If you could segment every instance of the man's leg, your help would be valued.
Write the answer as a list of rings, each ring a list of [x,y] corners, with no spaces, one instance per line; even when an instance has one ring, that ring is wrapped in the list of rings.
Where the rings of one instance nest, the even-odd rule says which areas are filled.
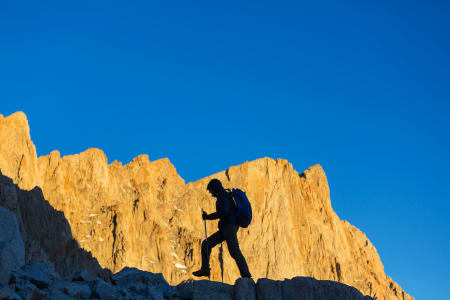
[[[226,241],[228,248],[229,252],[232,257],[236,262],[240,272],[241,277],[252,277],[249,271],[248,266],[244,257],[241,252],[237,238],[237,232],[239,227],[232,224],[226,224],[223,229],[223,235]]]
[[[202,243],[201,251],[202,259],[202,268],[203,270],[208,269],[209,271],[209,261],[212,248],[223,241],[224,239],[220,231],[217,231],[217,232],[213,234],[207,238],[207,243],[205,239]]]

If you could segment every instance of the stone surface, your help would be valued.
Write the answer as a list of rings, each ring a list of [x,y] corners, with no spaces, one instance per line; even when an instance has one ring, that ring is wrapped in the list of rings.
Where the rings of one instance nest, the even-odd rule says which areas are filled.
[[[30,300],[54,300],[49,297],[49,292],[50,291],[46,290],[35,289],[33,294]]]
[[[90,299],[91,293],[91,289],[87,283],[79,282],[75,282],[59,279],[52,283],[51,287],[50,285],[50,291],[51,289],[54,295],[55,291],[56,290],[58,290],[62,293],[70,297],[77,299]]]
[[[21,270],[14,271],[9,288],[5,286],[0,288],[0,295],[4,295],[5,300],[14,297],[13,287],[17,292],[18,299],[34,300],[47,299],[105,299],[109,300],[122,299],[138,300],[142,299],[163,300],[191,299],[196,300],[215,299],[232,300],[257,300],[271,299],[288,300],[300,299],[329,300],[375,300],[368,296],[364,297],[356,288],[338,282],[317,280],[307,277],[298,277],[277,281],[263,278],[259,279],[256,285],[252,279],[246,278],[241,278],[236,281],[234,287],[223,283],[206,280],[188,281],[180,284],[176,287],[164,284],[165,280],[161,275],[128,268],[116,274],[115,286],[100,279],[93,281],[72,281],[68,279],[54,279],[47,288],[40,289],[30,282],[31,278],[28,273]]]
[[[12,271],[21,267],[25,263],[24,259],[25,251],[16,216],[13,212],[1,206],[0,207],[0,280],[0,284],[8,284]]]
[[[119,272],[115,274],[111,277],[112,281],[117,285],[124,286],[129,285],[133,283],[142,283],[151,285],[156,286],[162,290],[167,289],[169,285],[162,275],[163,274],[155,274],[137,269],[133,268],[126,267]]]
[[[30,278],[29,275],[22,270],[20,269],[16,269],[18,270],[14,270],[11,274],[9,282],[10,284],[14,284],[19,285],[29,281]]]
[[[125,287],[129,292],[154,299],[161,299],[168,298],[176,295],[176,287],[171,287],[160,273],[156,274],[139,270],[140,269],[126,267],[118,273],[114,274],[111,278],[114,284],[123,288]]]
[[[31,299],[36,298],[37,291],[38,289],[35,285],[30,282],[24,282],[26,283],[19,285],[21,286],[16,286],[17,294],[21,296],[23,300],[24,299]]]
[[[92,296],[103,300],[111,300],[120,299],[118,292],[116,288],[110,284],[100,279],[96,280],[94,285],[92,289]]]
[[[364,296],[357,290],[353,287],[348,286],[340,283],[329,281],[322,281],[314,280],[314,299],[321,300],[338,300],[342,299],[355,300],[364,300]]]
[[[90,299],[91,293],[90,287],[88,285],[82,284],[78,284],[70,283],[72,284],[68,284],[65,288],[65,292],[70,296],[77,299]]]
[[[193,291],[192,300],[232,300],[233,292],[233,286],[224,283],[211,281],[207,280],[200,280],[198,281],[194,281],[193,286]]]
[[[41,288],[46,288],[49,286],[50,282],[52,279],[52,275],[48,267],[45,263],[40,262],[36,262],[34,263],[28,264],[22,267],[22,269],[26,274],[30,281],[38,287]]]
[[[11,300],[22,300],[22,297],[16,293],[12,289],[5,285],[6,286],[0,286],[0,299]]]
[[[116,161],[109,164],[102,150],[89,149],[80,154],[63,156],[57,151],[38,158],[29,134],[29,128],[24,113],[17,113],[0,120],[0,204],[16,213],[26,248],[25,261],[48,260],[61,276],[71,275],[81,269],[85,269],[95,276],[109,277],[107,268],[114,273],[128,266],[163,274],[169,283],[175,284],[191,278],[191,272],[200,267],[200,246],[204,233],[200,212],[202,208],[209,212],[214,211],[214,201],[205,189],[210,178],[219,178],[226,188],[239,188],[247,192],[253,208],[254,219],[248,229],[240,229],[238,235],[242,250],[255,280],[262,278],[284,279],[302,275],[324,280],[333,280],[353,286],[365,294],[378,295],[378,299],[412,299],[391,278],[385,275],[383,266],[375,248],[361,231],[338,217],[331,207],[330,194],[326,175],[318,164],[299,174],[286,160],[265,158],[231,167],[227,170],[188,184],[178,175],[173,165],[166,159],[150,161],[147,155],[140,155],[125,166]],[[223,282],[232,283],[240,276],[237,267],[225,249],[223,257]],[[212,251],[212,280],[222,280],[217,248]],[[208,233],[217,230],[217,222],[208,222]]]
[[[50,290],[50,299],[67,300],[73,300],[73,298],[69,296],[59,289],[54,289]]]
[[[73,281],[91,281],[95,280],[94,276],[87,271],[85,270],[80,270],[73,275],[72,280]]]
[[[236,280],[236,281],[233,288],[233,300],[256,300],[256,287],[254,281],[250,278],[240,278]]]
[[[295,299],[310,300],[314,300],[314,291],[315,279],[308,277],[297,277],[290,279],[286,279],[283,283],[281,288],[282,290],[283,299]]]
[[[192,278],[181,283],[176,286],[178,297],[181,299],[191,299],[193,294],[194,284],[194,280],[193,282]]]
[[[325,280],[315,280],[314,278],[306,277],[295,277],[291,279],[286,279],[283,281],[277,281],[263,278],[259,279],[256,285],[256,298],[259,300],[280,299],[285,300],[295,300],[299,299],[306,300],[364,300],[364,296],[359,291],[353,287],[337,282]],[[370,296],[366,300],[373,300]]]
[[[283,296],[281,282],[279,281],[269,279],[265,278],[261,278],[257,281],[256,286],[256,296],[258,300],[282,299],[282,294]]]

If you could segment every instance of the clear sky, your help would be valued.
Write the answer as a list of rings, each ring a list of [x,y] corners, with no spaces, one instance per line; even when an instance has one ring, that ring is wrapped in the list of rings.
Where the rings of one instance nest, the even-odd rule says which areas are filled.
[[[22,1],[2,0],[0,4],[0,114],[8,115],[21,109],[28,115],[33,140],[40,156],[57,148],[63,155],[77,153],[91,147],[102,148],[110,161],[117,160],[127,163],[138,154],[147,153],[152,161],[167,156],[188,183],[245,161],[267,156],[288,159],[299,172],[316,163],[323,165],[330,185],[332,204],[338,215],[364,231],[378,250],[387,273],[416,299],[448,299],[448,282],[450,278],[450,174],[450,1],[444,1],[238,1],[46,1]]]

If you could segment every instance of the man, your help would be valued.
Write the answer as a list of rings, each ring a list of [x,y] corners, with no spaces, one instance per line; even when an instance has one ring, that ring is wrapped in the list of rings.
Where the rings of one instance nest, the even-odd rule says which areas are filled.
[[[233,200],[231,192],[224,189],[221,183],[218,179],[212,179],[208,184],[207,189],[211,195],[217,199],[216,204],[216,213],[208,214],[203,211],[202,216],[203,220],[212,220],[219,219],[218,228],[220,229],[202,242],[201,252],[202,258],[202,266],[200,270],[193,272],[193,275],[200,277],[203,276],[210,276],[209,258],[210,258],[211,249],[222,242],[226,241],[229,252],[233,259],[235,260],[240,272],[241,277],[251,277],[246,261],[240,250],[237,238],[237,232],[240,227],[235,224],[234,217],[237,209]]]

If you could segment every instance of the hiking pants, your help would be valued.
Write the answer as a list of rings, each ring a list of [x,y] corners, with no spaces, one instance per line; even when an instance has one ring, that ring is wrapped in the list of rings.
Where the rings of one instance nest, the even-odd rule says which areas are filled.
[[[237,232],[239,227],[233,224],[226,224],[218,231],[210,236],[202,242],[201,255],[202,253],[202,269],[204,268],[209,269],[209,261],[212,248],[224,241],[226,241],[227,246],[230,254],[235,261],[240,271],[241,277],[251,277],[246,261],[240,250],[239,245],[237,238]]]

